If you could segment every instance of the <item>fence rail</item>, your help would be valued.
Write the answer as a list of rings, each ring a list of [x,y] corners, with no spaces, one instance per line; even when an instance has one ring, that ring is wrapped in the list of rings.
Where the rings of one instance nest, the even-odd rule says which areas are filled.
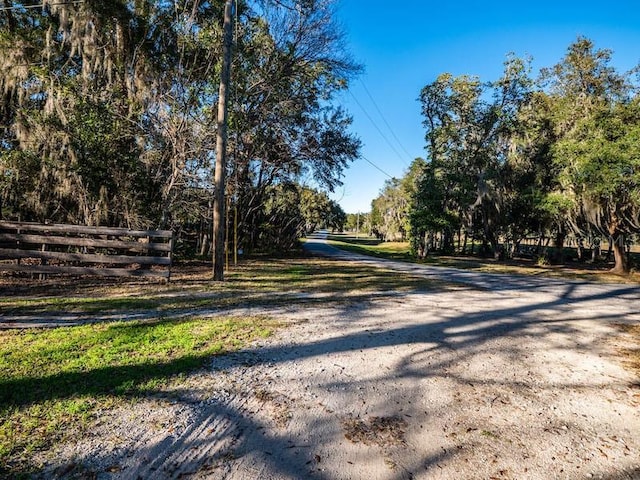
[[[174,240],[172,232],[167,230],[131,230],[123,228],[78,226],[72,225],[0,221],[0,271],[36,273],[43,275],[50,274],[85,275],[125,277],[162,277],[170,280]]]

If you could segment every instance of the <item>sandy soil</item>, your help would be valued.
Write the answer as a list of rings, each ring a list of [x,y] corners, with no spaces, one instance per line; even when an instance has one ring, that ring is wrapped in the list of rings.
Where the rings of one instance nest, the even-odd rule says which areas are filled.
[[[365,302],[345,297],[322,306],[301,301],[284,308],[253,309],[244,313],[266,313],[290,323],[273,337],[235,354],[214,359],[209,369],[188,377],[180,387],[127,409],[103,413],[90,436],[42,455],[42,478],[157,479],[505,479],[640,479],[640,386],[636,377],[623,367],[619,351],[627,341],[615,324],[639,322],[640,288],[626,285],[599,285],[522,277],[497,276],[384,262],[384,266],[459,283],[453,290],[416,293],[381,292]],[[314,252],[378,264],[379,260],[338,253],[319,241],[307,245]]]

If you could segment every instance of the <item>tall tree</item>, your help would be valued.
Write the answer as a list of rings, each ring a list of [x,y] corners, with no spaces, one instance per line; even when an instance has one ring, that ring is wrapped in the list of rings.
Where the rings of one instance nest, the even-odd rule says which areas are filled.
[[[346,220],[346,215],[338,203],[330,199],[326,193],[306,187],[300,187],[300,204],[299,208],[304,219],[304,227],[300,233],[303,234],[308,234],[320,228],[329,228],[335,230],[341,230]]]
[[[631,73],[619,73],[611,65],[611,51],[596,49],[589,39],[579,38],[568,49],[562,61],[544,73],[554,105],[552,116],[558,140],[552,151],[554,161],[558,169],[563,197],[573,206],[568,222],[579,234],[585,222],[612,240],[615,256],[614,272],[625,273],[630,269],[625,252],[626,236],[638,232],[640,225],[640,204],[638,200],[638,181],[640,174],[637,142],[638,128],[638,97]]]
[[[346,88],[351,77],[359,72],[359,68],[346,53],[343,34],[336,25],[332,2],[314,0],[301,2],[281,2],[284,6],[266,2],[254,12],[250,12],[240,33],[238,66],[235,70],[235,99],[231,114],[231,150],[233,159],[230,185],[241,212],[239,227],[242,244],[249,250],[257,246],[262,212],[271,187],[283,183],[293,183],[302,178],[310,178],[328,191],[339,185],[343,170],[358,154],[360,142],[348,129],[352,119],[332,102],[336,92]]]
[[[380,195],[372,201],[372,217],[374,221],[373,227],[375,234],[385,241],[395,241],[404,239],[406,235],[405,226],[405,222],[408,205],[408,199],[403,193],[400,180],[395,178],[386,181]]]
[[[228,93],[230,89],[232,44],[233,40],[233,0],[227,0],[225,5],[223,30],[224,34],[222,64],[218,100],[217,127],[216,154],[214,186],[213,239],[213,278],[217,281],[224,281],[224,276],[225,218],[226,198],[225,194],[226,188],[227,151]]]
[[[58,2],[45,0],[42,8],[30,8],[41,2],[4,2],[7,7],[0,15],[0,55],[5,63],[0,74],[3,94],[1,107],[4,126],[0,167],[5,172],[4,195],[13,205],[13,210],[27,219],[67,221],[94,224],[140,225],[167,222],[167,200],[178,179],[178,166],[170,167],[170,162],[181,157],[167,154],[176,143],[170,127],[177,125],[176,118],[189,119],[187,102],[186,78],[201,79],[211,60],[201,55],[208,50],[193,47],[195,25],[202,26],[219,7],[193,0],[175,6],[150,1],[130,2]]]
[[[510,56],[505,63],[503,76],[495,82],[483,83],[477,78],[468,76],[454,77],[449,74],[442,74],[432,83],[424,87],[420,95],[430,164],[422,183],[423,195],[426,201],[421,204],[418,198],[412,217],[416,223],[412,229],[417,238],[422,238],[428,229],[440,225],[444,245],[451,249],[454,233],[462,224],[466,224],[479,233],[487,246],[496,251],[499,236],[501,232],[505,196],[504,171],[511,149],[511,135],[517,129],[519,109],[529,98],[531,87],[527,62],[518,58]],[[437,212],[419,212],[426,208],[440,210]],[[424,189],[435,189],[432,193]]]
[[[566,189],[566,194],[574,198],[579,209],[576,213],[602,235],[610,238],[615,256],[614,273],[627,273],[630,267],[625,249],[630,236],[640,231],[640,98],[636,98],[633,102],[616,105],[610,109],[605,109],[580,121],[569,135],[558,143],[555,152],[557,161],[565,164],[560,177]],[[572,224],[579,232],[579,225],[574,218]]]

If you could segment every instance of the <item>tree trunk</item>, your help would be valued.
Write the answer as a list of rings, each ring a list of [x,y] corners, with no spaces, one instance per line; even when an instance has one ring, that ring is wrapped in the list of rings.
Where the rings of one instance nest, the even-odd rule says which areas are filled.
[[[629,266],[628,257],[626,251],[625,252],[624,238],[623,234],[618,233],[612,237],[611,243],[613,251],[615,263],[614,268],[610,271],[615,274],[624,275],[629,273]]]
[[[614,241],[610,238],[606,257],[605,258],[605,262],[607,262],[608,263],[610,261],[613,250],[613,245]]]
[[[598,243],[593,243],[591,246],[591,262],[594,263],[597,261],[601,254],[600,248],[600,244]]]
[[[454,249],[454,243],[453,232],[447,228],[443,230],[442,239],[442,247],[443,253],[453,253]]]
[[[566,237],[566,233],[564,229],[559,229],[556,234],[554,242],[554,248],[553,263],[557,263],[561,264],[564,263],[564,242]]]
[[[225,260],[224,256],[225,234],[225,185],[227,136],[227,93],[230,81],[231,57],[231,51],[233,38],[232,21],[233,0],[228,0],[225,4],[223,58],[221,78],[219,91],[217,125],[216,159],[215,172],[215,189],[213,223],[213,280],[218,281],[224,281],[224,266]]]
[[[583,237],[578,237],[577,242],[577,254],[578,260],[579,262],[583,262],[584,258],[584,242],[582,238]]]

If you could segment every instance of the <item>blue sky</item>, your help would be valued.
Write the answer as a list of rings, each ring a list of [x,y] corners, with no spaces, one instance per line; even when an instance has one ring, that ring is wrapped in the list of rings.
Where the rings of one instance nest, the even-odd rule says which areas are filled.
[[[478,75],[484,81],[497,79],[501,74],[503,62],[509,52],[533,58],[533,74],[537,75],[540,68],[552,66],[561,60],[568,46],[579,36],[589,37],[599,47],[613,50],[613,64],[621,71],[629,70],[640,62],[640,2],[627,0],[601,2],[564,0],[528,2],[484,1],[432,1],[406,0],[402,2],[375,0],[337,0],[338,19],[346,34],[348,47],[355,60],[364,65],[365,72],[353,81],[349,91],[341,94],[339,100],[355,119],[351,130],[362,139],[362,155],[390,176],[401,177],[414,157],[424,156],[424,132],[418,99],[419,91],[441,73]],[[363,159],[357,159],[344,174],[344,184],[331,196],[349,213],[369,211],[371,202],[379,193],[387,176]]]

